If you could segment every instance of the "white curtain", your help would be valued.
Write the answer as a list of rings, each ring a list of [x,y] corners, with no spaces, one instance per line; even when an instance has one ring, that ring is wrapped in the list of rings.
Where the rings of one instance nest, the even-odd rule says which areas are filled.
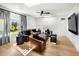
[[[2,34],[0,34],[2,36],[0,37],[0,43],[2,45],[2,44],[5,44],[11,41],[9,40],[9,32],[10,32],[10,29],[9,29],[9,15],[10,15],[10,12],[5,10],[6,10],[0,9],[0,19],[4,23],[2,24],[2,30],[1,30]],[[1,28],[0,29],[1,29]]]
[[[22,15],[21,15],[21,31],[27,30],[27,21],[26,16]]]

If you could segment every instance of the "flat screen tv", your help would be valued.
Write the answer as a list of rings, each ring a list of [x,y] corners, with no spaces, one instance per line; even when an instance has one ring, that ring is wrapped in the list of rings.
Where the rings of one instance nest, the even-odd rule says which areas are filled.
[[[77,35],[78,35],[78,18],[76,14],[74,13],[69,17],[68,18],[68,30],[73,33]]]

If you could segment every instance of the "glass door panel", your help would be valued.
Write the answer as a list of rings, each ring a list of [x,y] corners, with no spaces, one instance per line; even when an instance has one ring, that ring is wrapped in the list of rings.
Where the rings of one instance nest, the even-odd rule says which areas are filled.
[[[10,39],[13,41],[17,40],[16,39],[16,35],[19,34],[17,33],[21,31],[21,22],[20,15],[19,14],[11,13],[10,14],[10,19],[9,23],[10,29]]]

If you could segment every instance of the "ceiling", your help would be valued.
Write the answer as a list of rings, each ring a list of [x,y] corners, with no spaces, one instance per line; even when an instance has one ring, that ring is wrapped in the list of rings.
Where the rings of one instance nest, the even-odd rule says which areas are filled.
[[[40,12],[42,10],[50,12],[52,16],[57,16],[68,15],[68,14],[72,9],[73,8],[77,5],[79,4],[77,3],[45,3],[33,5],[32,7],[28,7],[27,4],[23,3],[1,3],[0,5],[1,5],[7,8],[16,12],[18,12],[30,15],[36,17],[42,17],[44,16],[40,16],[40,14],[36,12]]]
[[[47,11],[51,13],[51,15],[55,16],[59,16],[65,14],[63,15],[67,15],[71,10],[73,8],[77,5],[79,4],[71,3],[45,3],[43,4],[37,5],[30,8],[29,9],[36,13],[38,16],[38,17],[41,16],[37,13],[35,12],[41,12],[39,11],[43,10]]]

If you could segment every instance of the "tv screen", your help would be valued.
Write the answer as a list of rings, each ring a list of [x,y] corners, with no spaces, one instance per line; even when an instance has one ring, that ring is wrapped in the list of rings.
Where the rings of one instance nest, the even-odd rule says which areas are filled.
[[[68,30],[71,32],[75,34],[78,34],[78,26],[77,19],[77,15],[75,13],[71,15],[68,19]]]

